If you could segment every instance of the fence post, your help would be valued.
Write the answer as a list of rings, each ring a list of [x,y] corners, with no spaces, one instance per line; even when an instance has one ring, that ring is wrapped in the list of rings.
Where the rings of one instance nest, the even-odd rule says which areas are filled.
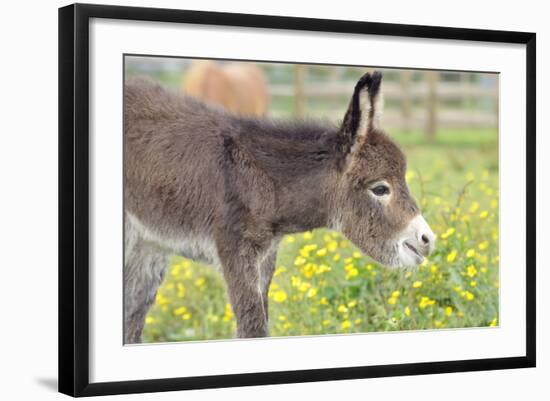
[[[412,72],[411,70],[403,70],[400,75],[401,92],[401,96],[402,128],[407,134],[411,129],[411,124],[412,104],[410,95],[410,91]]]
[[[305,95],[304,91],[305,71],[306,66],[302,64],[295,64],[295,76],[294,85],[295,93],[294,100],[295,98],[294,109],[295,115],[299,117],[303,117],[305,110]]]
[[[439,76],[439,72],[435,71],[426,71],[425,76],[428,88],[428,93],[426,101],[427,111],[426,133],[426,137],[427,141],[431,142],[434,140],[437,129],[437,110],[438,106],[437,91],[437,87]]]

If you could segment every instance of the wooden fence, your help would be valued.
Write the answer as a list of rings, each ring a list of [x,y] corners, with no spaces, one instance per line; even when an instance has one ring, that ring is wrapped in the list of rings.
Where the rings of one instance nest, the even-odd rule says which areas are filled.
[[[431,139],[440,128],[496,128],[498,124],[498,78],[489,85],[485,82],[472,82],[467,78],[467,74],[461,74],[459,81],[444,81],[438,72],[431,71],[423,72],[421,80],[411,81],[411,72],[406,71],[399,73],[399,80],[393,81],[386,80],[382,86],[386,105],[383,116],[383,123],[386,127],[407,130],[420,129]],[[305,66],[296,65],[294,85],[270,85],[271,97],[293,98],[294,112],[297,116],[309,115],[316,112],[307,108],[308,99],[325,100],[334,106],[322,112],[324,117],[335,120],[342,118],[346,103],[335,99],[348,99],[353,90],[356,81],[340,81],[336,80],[315,84],[305,82]]]

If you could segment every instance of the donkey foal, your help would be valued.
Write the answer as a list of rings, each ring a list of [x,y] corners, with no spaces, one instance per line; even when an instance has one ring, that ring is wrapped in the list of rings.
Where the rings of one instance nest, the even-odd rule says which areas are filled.
[[[364,252],[383,264],[396,267],[418,265],[434,248],[434,234],[422,217],[405,181],[406,161],[401,149],[378,127],[382,108],[380,73],[363,75],[356,85],[348,109],[340,126],[317,122],[277,122],[234,115],[186,96],[170,92],[145,79],[130,79],[126,82],[124,100],[125,255],[124,278],[125,343],[139,343],[146,313],[153,302],[167,265],[167,254],[176,253],[220,267],[227,285],[228,296],[237,320],[237,337],[260,337],[268,335],[268,311],[267,294],[274,270],[278,243],[283,235],[324,227],[340,231]]]

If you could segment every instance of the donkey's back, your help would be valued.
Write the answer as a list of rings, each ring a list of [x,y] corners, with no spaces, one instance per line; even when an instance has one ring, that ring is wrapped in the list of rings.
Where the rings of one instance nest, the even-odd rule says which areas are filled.
[[[133,229],[137,229],[142,237],[172,248],[171,251],[212,262],[212,255],[208,255],[211,245],[212,228],[220,203],[222,178],[219,166],[223,155],[223,144],[222,133],[231,131],[232,119],[220,109],[208,106],[190,97],[167,90],[143,78],[131,78],[126,81],[124,100],[124,149],[125,201],[126,217]]]

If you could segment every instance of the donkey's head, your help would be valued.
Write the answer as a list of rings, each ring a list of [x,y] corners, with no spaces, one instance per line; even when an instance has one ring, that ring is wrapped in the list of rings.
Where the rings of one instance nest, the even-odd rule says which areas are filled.
[[[383,100],[380,91],[382,75],[377,72],[365,74],[357,83],[354,92],[339,133],[344,144],[345,160],[340,179],[340,185],[334,210],[333,226],[341,231],[367,254],[378,261],[389,266],[401,267],[418,265],[433,250],[435,239],[434,234],[422,216],[416,203],[410,194],[405,178],[406,168],[406,159],[399,147],[380,129],[379,124]]]

